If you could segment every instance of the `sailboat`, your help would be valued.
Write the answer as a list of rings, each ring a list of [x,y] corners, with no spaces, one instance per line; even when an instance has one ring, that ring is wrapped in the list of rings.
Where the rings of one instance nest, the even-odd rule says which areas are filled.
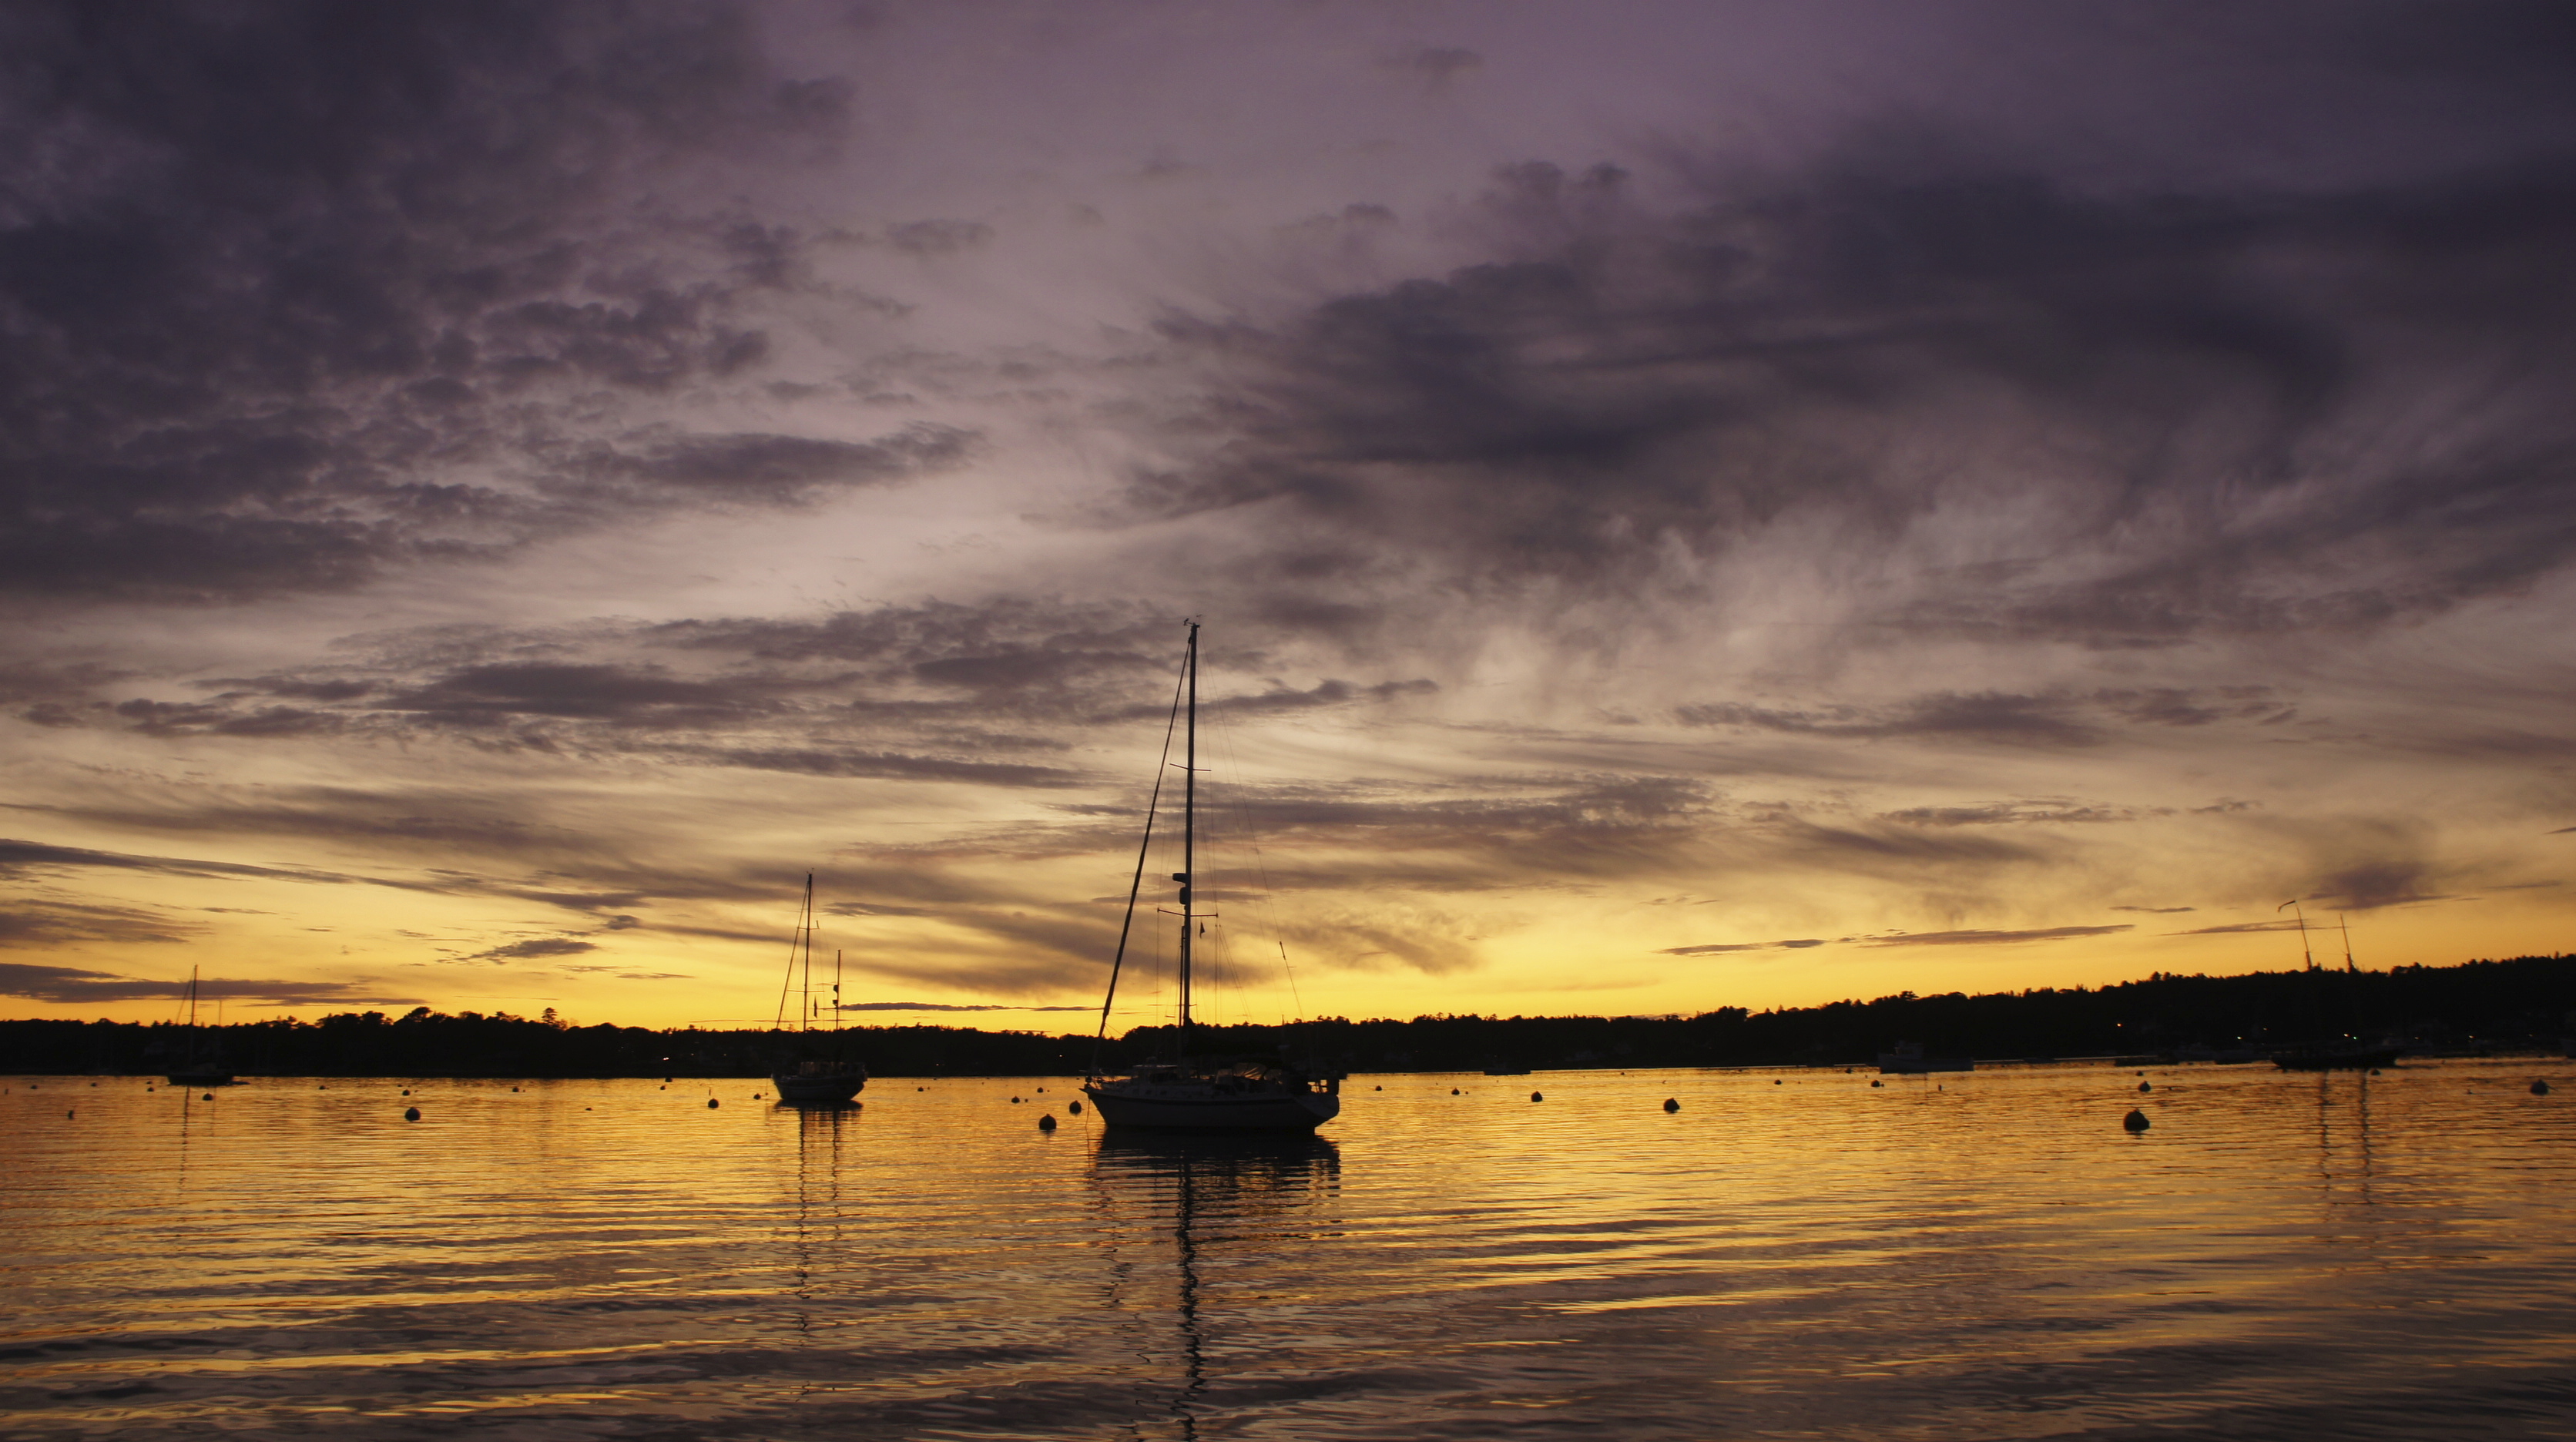
[[[1300,1067],[1260,1060],[1221,1060],[1191,1056],[1193,944],[1199,925],[1193,894],[1196,836],[1196,753],[1200,623],[1188,623],[1180,692],[1175,701],[1184,725],[1182,869],[1172,874],[1181,926],[1177,962],[1178,1006],[1172,1057],[1140,1063],[1123,1076],[1103,1075],[1096,1063],[1080,1088],[1108,1127],[1115,1129],[1242,1131],[1311,1131],[1339,1112],[1339,1075],[1311,1076]],[[1102,1012],[1101,1032],[1104,1038],[1128,939],[1132,933],[1154,821],[1154,803],[1150,801],[1125,917]],[[1158,771],[1153,800],[1158,803],[1162,776]]]
[[[2297,1043],[2273,1054],[2270,1059],[2282,1070],[2315,1071],[2375,1069],[2391,1065],[2407,1050],[2403,1044],[2369,1044],[2348,1036],[2324,1036]],[[2302,943],[2304,975],[2312,1024],[2320,1029],[2315,991],[2325,973],[2314,960],[2302,909],[2295,898],[2275,909],[2293,909]],[[2344,927],[2346,973],[2355,972],[2347,922]]]
[[[841,1030],[840,954],[836,951],[834,979],[828,984],[833,1013],[829,1030],[818,1030],[814,1024],[818,1009],[813,984],[814,878],[809,872],[775,1024],[783,1038],[791,1039],[774,1060],[771,1080],[781,1103],[836,1106],[848,1104],[864,1086],[868,1073],[850,1057]],[[784,1010],[789,993],[798,995],[798,1026],[791,1032],[784,1027]]]
[[[197,1020],[199,993],[199,969],[193,966],[186,994],[188,1014],[186,1052],[182,1062],[167,1074],[167,1082],[180,1087],[233,1085],[237,1079],[204,1042]]]

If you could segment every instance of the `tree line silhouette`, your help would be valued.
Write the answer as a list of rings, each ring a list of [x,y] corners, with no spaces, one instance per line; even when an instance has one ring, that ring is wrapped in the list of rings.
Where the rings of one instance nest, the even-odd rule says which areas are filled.
[[[1759,1011],[1727,1006],[1694,1015],[1610,1017],[1444,1015],[1355,1021],[1335,1016],[1286,1025],[1195,1026],[1193,1048],[1202,1054],[1295,1059],[1356,1072],[1866,1064],[1901,1040],[1921,1041],[1932,1054],[1997,1059],[2123,1055],[2170,1057],[2182,1048],[2279,1045],[2337,1035],[2402,1037],[2420,1048],[2451,1053],[2561,1048],[2576,1031],[2576,955],[2550,955],[2360,972],[2317,970],[2222,976],[2166,974],[2105,986],[1895,996]],[[785,1041],[776,1031],[576,1025],[549,1011],[539,1018],[418,1008],[397,1018],[373,1011],[206,1027],[194,1042],[243,1075],[562,1077],[763,1075]],[[1092,1036],[913,1025],[849,1027],[836,1034],[877,1076],[1062,1075],[1119,1067],[1169,1050],[1169,1028],[1142,1026],[1096,1044]],[[184,1028],[165,1023],[0,1020],[0,1072],[150,1074],[165,1071],[190,1049]]]

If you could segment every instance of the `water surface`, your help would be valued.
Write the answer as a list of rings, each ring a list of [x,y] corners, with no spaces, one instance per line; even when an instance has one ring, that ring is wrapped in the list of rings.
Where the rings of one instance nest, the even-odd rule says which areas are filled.
[[[136,1078],[5,1078],[0,1109],[0,1431],[11,1437],[716,1438],[2576,1438],[2576,1078],[2565,1061],[2417,1063],[2373,1079],[2210,1067],[2130,1068],[2036,1066],[1909,1080],[1821,1070],[1360,1077],[1316,1140],[1130,1142],[1065,1113],[1070,1079],[873,1081],[856,1111],[795,1113],[752,1099],[765,1082],[257,1080],[205,1096]],[[2154,1122],[2134,1137],[2119,1122],[2134,1105]]]

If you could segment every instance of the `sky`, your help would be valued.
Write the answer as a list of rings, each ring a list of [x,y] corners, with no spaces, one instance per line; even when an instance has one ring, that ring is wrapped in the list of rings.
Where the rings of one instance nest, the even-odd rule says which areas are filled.
[[[1215,1021],[1437,1013],[1640,1015],[2285,968],[2303,955],[2375,968],[2567,949],[2576,759],[2576,15],[2561,4],[1967,0],[774,3],[27,3],[0,15],[0,1014],[164,1020],[191,974],[227,1021],[421,1005],[656,1026],[774,1020],[806,875],[850,1020],[1083,1031],[1099,1006],[1169,725],[1186,619],[1202,623],[1202,1014]],[[1118,1025],[1169,1017],[1174,857],[1146,863]]]

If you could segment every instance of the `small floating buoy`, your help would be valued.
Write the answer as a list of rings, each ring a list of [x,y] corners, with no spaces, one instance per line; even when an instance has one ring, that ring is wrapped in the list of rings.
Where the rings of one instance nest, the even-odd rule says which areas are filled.
[[[1057,1129],[1058,1123],[1052,1115],[1042,1115],[1038,1121],[1038,1129],[1044,1132],[1051,1132]]]
[[[2143,1132],[2149,1128],[2151,1122],[2141,1110],[2133,1109],[2124,1118],[2122,1123],[2125,1129],[2133,1133]]]
[[[1774,1078],[1774,1082],[1775,1086],[1784,1085],[1783,1079]]]
[[[2530,1094],[2537,1096],[2544,1096],[2549,1094],[2551,1089],[2546,1079],[2535,1079],[2529,1088]]]
[[[923,1092],[927,1089],[923,1087],[916,1087],[916,1092]]]
[[[2135,1075],[2142,1078],[2144,1075],[2143,1071],[2135,1072]]]
[[[1377,1085],[1372,1087],[1374,1091],[1383,1091],[1383,1085]]]
[[[1680,1105],[1677,1099],[1667,1098],[1662,1104],[1662,1109],[1667,1113],[1677,1113],[1680,1109]]]
[[[2377,1076],[2381,1074],[2380,1069],[2376,1068],[2371,1068],[2368,1075]]]
[[[1530,1100],[1534,1103],[1543,1102],[1543,1094],[1539,1092],[1535,1091],[1530,1094]]]
[[[411,1091],[408,1089],[403,1089],[401,1095],[406,1096],[406,1097],[411,1095]]]
[[[1068,1103],[1067,1109],[1070,1114],[1079,1115],[1082,1111],[1082,1104],[1078,1101]]]
[[[1878,1079],[1872,1079],[1869,1084],[1873,1088],[1879,1088],[1883,1086],[1883,1082]]]
[[[66,1115],[67,1119],[71,1119],[75,1117],[76,1113],[75,1110],[67,1109]]]
[[[327,1090],[327,1085],[317,1085],[317,1091],[323,1090]]]
[[[515,1094],[521,1091],[520,1087],[515,1086],[510,1089]]]
[[[1035,1089],[1038,1094],[1044,1094],[1047,1089],[1040,1087]]]
[[[1461,1095],[1461,1092],[1456,1088],[1452,1088],[1449,1094],[1453,1096]]]
[[[719,1107],[719,1100],[710,1096],[707,1102],[708,1109],[715,1109]]]
[[[406,1121],[415,1122],[420,1120],[421,1114],[417,1107],[411,1107],[406,1109],[403,1115]]]
[[[211,1101],[214,1099],[210,1091],[203,1095],[202,1099],[206,1101]]]
[[[2141,1081],[2136,1089],[2140,1093],[2147,1093],[2152,1091],[2152,1084],[2147,1082]]]
[[[1023,1099],[1015,1094],[1009,1099],[1011,1103],[1016,1104],[1021,1103]]]
[[[152,1094],[155,1090],[155,1088],[148,1086],[146,1087],[147,1094]]]

